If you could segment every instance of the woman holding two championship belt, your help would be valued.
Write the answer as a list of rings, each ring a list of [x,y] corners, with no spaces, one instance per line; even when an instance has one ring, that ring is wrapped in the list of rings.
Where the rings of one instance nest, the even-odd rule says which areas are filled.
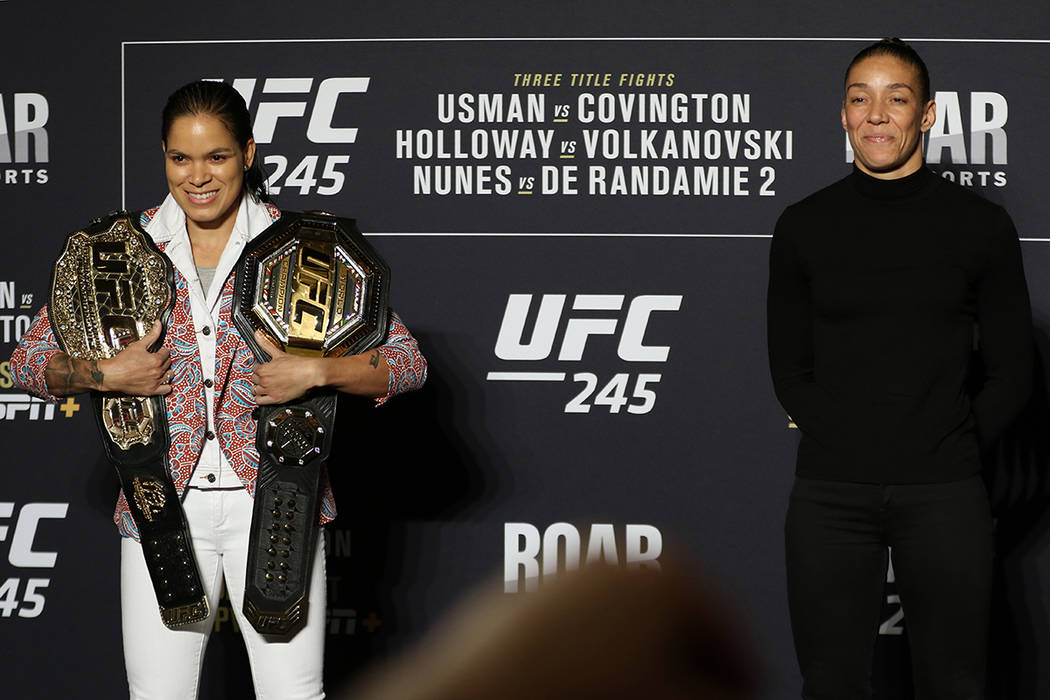
[[[182,503],[211,613],[208,618],[173,631],[164,625],[124,492],[118,500],[115,521],[122,536],[121,591],[124,651],[131,698],[196,698],[204,653],[224,578],[248,651],[257,697],[283,700],[323,698],[322,673],[326,599],[323,538],[318,538],[310,582],[306,624],[290,638],[264,637],[243,620],[242,605],[258,459],[254,410],[260,404],[285,403],[318,386],[376,398],[377,402],[423,385],[427,365],[413,336],[393,313],[384,344],[363,354],[335,358],[305,357],[283,353],[260,332],[254,339],[273,359],[260,365],[231,322],[235,265],[246,244],[280,218],[280,211],[266,203],[263,173],[258,163],[249,114],[241,96],[227,84],[205,81],[188,84],[171,95],[162,115],[162,145],[170,194],[160,206],[142,213],[141,226],[174,265],[175,301],[162,348],[148,352],[162,334],[160,324],[112,358],[95,361],[72,359],[58,348],[45,306],[23,337],[10,363],[15,380],[30,393],[49,400],[85,391],[113,392],[136,396],[164,395],[171,442],[168,454],[172,479]],[[321,523],[331,521],[337,511],[325,476],[319,516]]]
[[[926,66],[911,46],[891,38],[863,49],[847,67],[841,119],[856,158],[852,174],[786,209],[776,225],[771,248],[768,301],[769,358],[777,397],[802,431],[786,526],[788,600],[796,650],[803,677],[803,697],[812,700],[851,700],[871,697],[872,658],[880,618],[889,547],[909,637],[917,698],[948,700],[984,699],[987,634],[993,558],[992,520],[981,474],[981,450],[991,445],[1024,405],[1030,390],[1033,356],[1029,304],[1017,235],[1006,211],[925,168],[921,138],[936,120]],[[970,392],[971,357],[976,343],[984,372]]]

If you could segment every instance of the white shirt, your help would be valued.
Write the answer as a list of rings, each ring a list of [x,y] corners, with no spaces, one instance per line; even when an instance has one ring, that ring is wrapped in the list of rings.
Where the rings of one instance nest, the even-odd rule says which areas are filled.
[[[246,195],[242,198],[232,231],[221,255],[212,284],[206,294],[201,286],[186,226],[186,214],[169,193],[145,230],[157,244],[166,243],[165,253],[182,276],[187,280],[191,313],[201,360],[202,375],[205,383],[207,422],[207,436],[201,454],[187,486],[206,489],[243,487],[241,482],[220,449],[218,440],[215,436],[215,398],[216,340],[215,325],[222,288],[235,266],[246,243],[270,226],[272,220],[265,206]]]

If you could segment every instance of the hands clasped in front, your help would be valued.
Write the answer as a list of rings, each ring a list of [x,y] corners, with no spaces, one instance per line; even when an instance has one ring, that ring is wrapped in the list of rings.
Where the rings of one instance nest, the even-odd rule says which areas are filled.
[[[256,362],[252,376],[256,400],[261,405],[284,403],[302,396],[310,389],[322,385],[320,359],[289,354],[281,350],[261,331],[256,331],[255,340],[272,359],[267,362]]]
[[[155,322],[149,333],[141,339],[130,344],[114,357],[99,361],[98,370],[102,376],[100,390],[108,392],[117,392],[134,396],[164,395],[170,393],[173,374],[169,349],[162,345],[155,353],[148,350],[160,337],[161,323]],[[283,403],[302,396],[310,389],[321,384],[318,359],[292,355],[283,351],[269,340],[260,330],[255,337],[260,346],[272,359],[267,362],[257,362],[252,376],[256,400],[261,405]]]

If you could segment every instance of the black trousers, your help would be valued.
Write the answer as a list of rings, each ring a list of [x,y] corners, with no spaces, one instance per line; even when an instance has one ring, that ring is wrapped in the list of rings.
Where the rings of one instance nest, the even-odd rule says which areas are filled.
[[[987,495],[980,477],[974,477],[950,483],[890,485],[847,483],[797,478],[792,492],[785,529],[789,607],[795,646],[803,678],[803,697],[807,700],[866,700],[872,697],[872,659],[881,612],[887,565],[887,548],[891,546],[895,575],[911,650],[916,700],[984,700],[989,605],[993,557],[993,535]]]

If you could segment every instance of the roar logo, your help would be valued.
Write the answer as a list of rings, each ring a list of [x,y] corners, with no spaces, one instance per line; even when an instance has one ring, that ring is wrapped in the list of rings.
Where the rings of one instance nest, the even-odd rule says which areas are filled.
[[[927,163],[940,166],[941,176],[966,186],[987,186],[1004,187],[1007,183],[1006,172],[998,166],[1007,166],[1007,135],[1005,129],[1008,118],[1008,102],[1002,94],[994,92],[971,92],[967,103],[958,92],[944,91],[936,93],[937,119],[929,133],[925,157]]]
[[[350,110],[354,96],[368,92],[370,77],[329,77],[316,83],[313,77],[293,78],[270,78],[235,78],[231,84],[244,98],[254,118],[253,130],[256,142],[261,145],[279,144],[278,154],[264,149],[263,165],[267,167],[267,187],[272,194],[324,195],[331,196],[341,192],[345,184],[350,157],[346,147],[356,142],[358,127],[336,124],[338,115]],[[294,127],[301,136],[298,140],[291,136]]]
[[[49,105],[47,99],[40,93],[17,93],[6,95],[0,93],[0,184],[6,185],[29,184],[44,184],[48,182],[48,170],[38,166],[49,163],[48,133],[45,127],[49,118]]]
[[[623,294],[576,294],[571,302],[573,314],[563,320],[567,294],[545,294],[540,298],[530,339],[525,342],[524,337],[534,294],[509,294],[494,351],[499,360],[531,363],[547,361],[553,351],[560,331],[561,342],[557,357],[558,362],[579,362],[583,360],[588,341],[593,336],[617,336],[616,355],[622,362],[651,364],[667,362],[670,346],[646,343],[647,326],[655,312],[678,312],[682,301],[682,295],[639,295],[628,301]],[[652,387],[662,379],[661,373],[641,373],[634,375],[630,373],[617,373],[598,391],[599,376],[591,372],[574,372],[572,381],[585,385],[564,407],[565,413],[590,413],[592,406],[607,406],[610,413],[619,413],[624,406],[629,414],[648,414],[655,406],[657,395]],[[488,381],[535,381],[564,382],[568,374],[563,371],[492,371],[487,374]],[[602,312],[599,317],[585,312]]]
[[[595,523],[590,525],[585,550],[579,529],[570,523],[562,522],[552,523],[542,533],[534,524],[519,522],[504,523],[504,592],[518,592],[523,585],[525,591],[535,590],[541,579],[546,579],[562,571],[575,570],[583,563],[602,562],[633,567],[647,567],[659,570],[663,544],[662,534],[656,526],[645,524],[626,524],[620,532],[610,523]]]
[[[936,91],[934,98],[936,105],[936,121],[926,137],[925,160],[946,179],[957,182],[965,186],[1004,187],[1007,183],[1006,171],[998,167],[1007,165],[1007,135],[1005,129],[1008,119],[1008,102],[1002,94],[995,92],[973,91],[966,100],[965,94],[954,91]],[[846,138],[846,162],[852,162],[854,154]]]

